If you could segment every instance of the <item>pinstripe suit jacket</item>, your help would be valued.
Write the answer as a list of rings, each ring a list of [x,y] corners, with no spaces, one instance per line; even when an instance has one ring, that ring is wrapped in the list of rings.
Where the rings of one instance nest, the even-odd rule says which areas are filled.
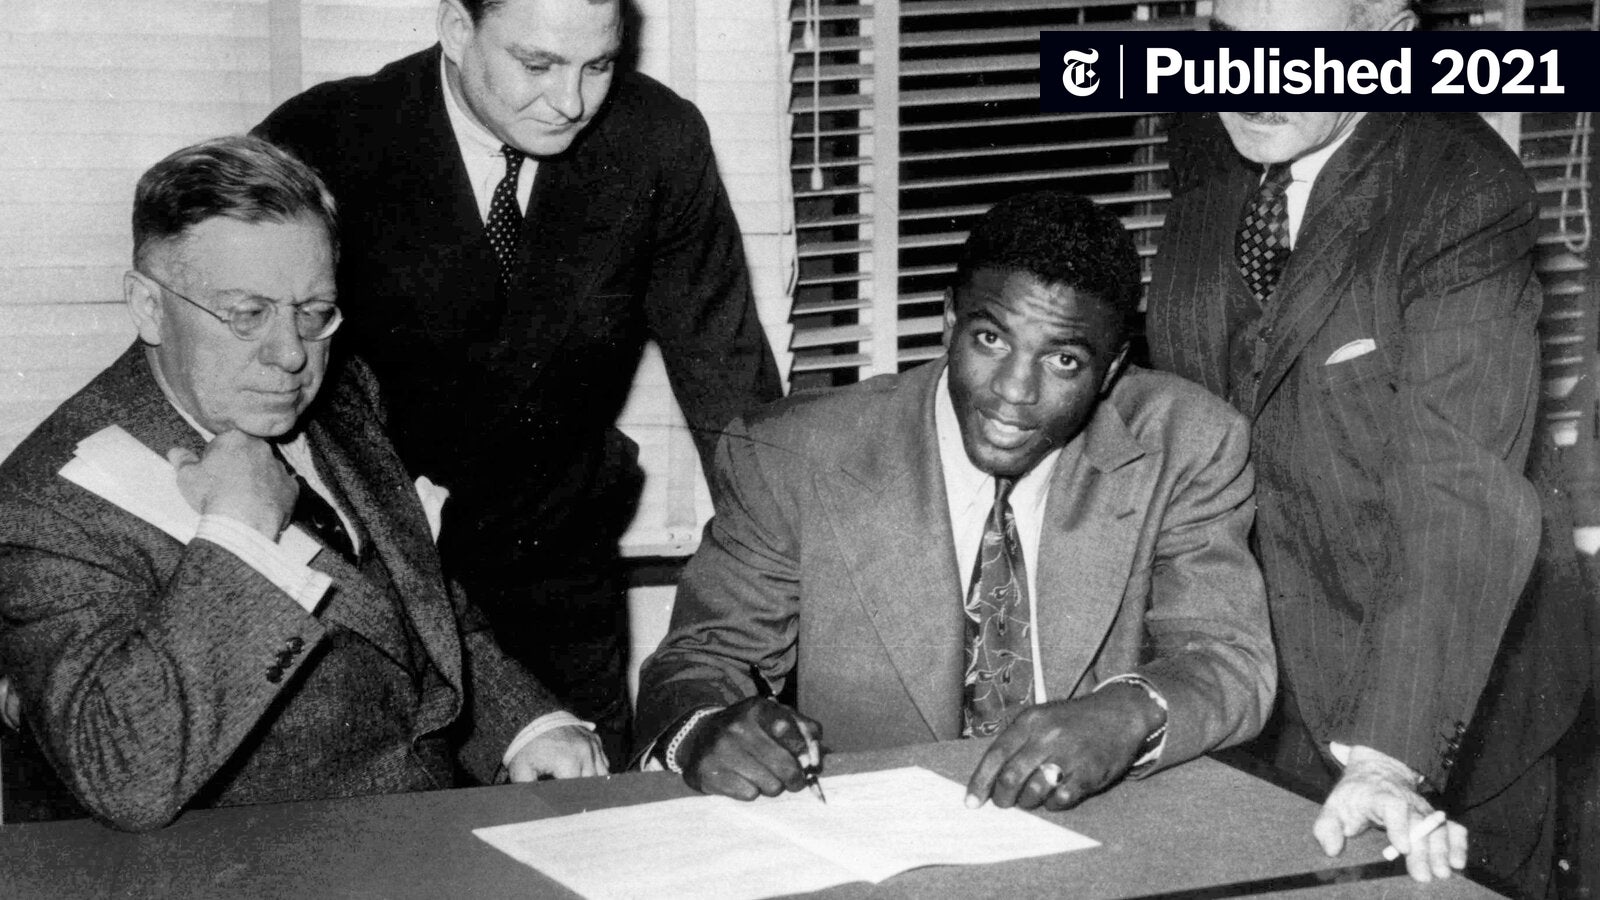
[[[955,738],[960,735],[966,622],[934,423],[934,400],[943,361],[836,392],[791,397],[730,428],[716,456],[718,511],[679,585],[671,630],[641,671],[638,734],[651,739],[696,706],[729,704],[758,693],[753,669],[778,691],[795,678],[798,710],[822,722],[827,743],[834,750],[868,749]],[[1189,382],[1134,367],[1123,375],[1082,432],[1064,448],[1052,476],[1036,561],[1037,621],[1043,676],[1051,699],[1083,695],[1107,677],[1136,671],[1154,683],[1170,703],[1162,768],[1256,735],[1270,707],[1276,681],[1260,575],[1246,543],[1251,517],[1248,439],[1240,416]]]
[[[0,657],[24,699],[26,721],[64,782],[91,812],[118,828],[143,829],[166,824],[183,808],[450,787],[458,764],[482,781],[492,780],[509,741],[521,727],[556,704],[528,674],[501,654],[476,614],[443,579],[421,503],[381,428],[375,384],[363,364],[353,361],[332,372],[303,421],[320,474],[387,567],[392,594],[330,552],[311,563],[335,579],[318,615],[311,615],[234,555],[203,539],[184,543],[56,475],[83,438],[115,422],[159,454],[174,446],[202,451],[201,439],[163,397],[137,344],[48,418],[0,467]]]
[[[1540,536],[1540,499],[1523,473],[1534,427],[1540,360],[1535,328],[1542,297],[1531,264],[1536,203],[1515,155],[1482,121],[1471,115],[1369,113],[1323,169],[1313,187],[1294,251],[1254,336],[1260,362],[1253,391],[1230,384],[1228,304],[1243,288],[1232,247],[1241,209],[1260,175],[1237,155],[1215,116],[1191,121],[1175,135],[1175,190],[1150,291],[1148,329],[1154,363],[1237,399],[1252,422],[1252,449],[1259,476],[1257,536],[1285,681],[1315,738],[1367,745],[1401,759],[1438,786],[1448,772],[1515,603],[1529,575]],[[1375,352],[1327,365],[1334,351],[1361,338],[1376,342]]]

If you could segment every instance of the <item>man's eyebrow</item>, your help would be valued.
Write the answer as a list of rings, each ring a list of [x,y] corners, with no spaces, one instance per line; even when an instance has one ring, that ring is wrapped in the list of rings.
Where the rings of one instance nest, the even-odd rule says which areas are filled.
[[[509,52],[524,64],[559,66],[571,64],[571,60],[561,54],[547,50],[513,45]],[[614,62],[620,55],[620,48],[615,48],[584,62],[585,65]]]
[[[999,331],[1008,331],[994,314],[985,307],[981,307],[971,311],[965,317],[968,321],[977,322],[981,322],[990,326]]]
[[[236,300],[258,300],[276,304],[282,303],[293,306],[299,306],[315,302],[337,302],[336,292],[332,289],[314,292],[305,298],[296,300],[284,300],[241,288],[224,288],[214,291],[218,296]]]
[[[554,65],[566,64],[570,62],[565,56],[547,50],[517,46],[512,46],[509,51],[523,63]]]

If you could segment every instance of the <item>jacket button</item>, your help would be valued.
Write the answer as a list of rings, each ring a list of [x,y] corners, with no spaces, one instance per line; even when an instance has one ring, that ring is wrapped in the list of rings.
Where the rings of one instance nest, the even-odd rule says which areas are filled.
[[[287,639],[285,646],[291,653],[298,653],[304,648],[304,642],[302,638],[298,636],[292,636]]]
[[[267,680],[273,684],[277,684],[281,682],[284,674],[284,669],[280,666],[275,665],[268,670],[266,674]]]

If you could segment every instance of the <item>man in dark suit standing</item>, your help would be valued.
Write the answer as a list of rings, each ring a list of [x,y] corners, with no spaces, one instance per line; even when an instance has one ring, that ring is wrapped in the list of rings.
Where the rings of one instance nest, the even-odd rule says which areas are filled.
[[[140,340],[28,437],[0,468],[0,649],[27,727],[82,806],[113,826],[136,830],[159,827],[187,808],[449,787],[463,781],[589,775],[608,770],[598,739],[495,644],[481,616],[443,576],[435,549],[440,493],[421,479],[414,486],[385,435],[375,381],[358,359],[331,364],[329,339],[342,320],[335,289],[336,229],[333,199],[307,166],[255,138],[222,138],[176,152],[141,177],[134,203],[134,262],[123,288]]]
[[[655,739],[661,761],[698,789],[747,799],[802,787],[802,761],[819,764],[821,730],[833,749],[868,749],[963,737],[994,737],[968,783],[968,803],[1065,809],[1132,773],[1139,776],[1255,735],[1271,705],[1275,668],[1259,571],[1246,546],[1254,502],[1243,417],[1191,383],[1126,365],[1128,321],[1137,309],[1140,265],[1120,219],[1083,198],[1050,191],[1009,198],[984,214],[967,238],[945,314],[947,358],[833,393],[793,397],[731,427],[716,456],[720,505],[679,586],[671,631],[641,673],[640,735]],[[793,681],[798,708],[768,699]]]
[[[1327,801],[1313,831],[1329,854],[1369,825],[1410,834],[1438,803],[1472,827],[1473,860],[1495,874],[1513,878],[1541,834],[1549,789],[1533,787],[1522,819],[1470,811],[1514,784],[1549,775],[1533,763],[1566,728],[1571,700],[1554,663],[1561,650],[1561,616],[1549,602],[1514,613],[1541,556],[1534,588],[1562,603],[1579,601],[1570,524],[1562,525],[1565,501],[1524,476],[1531,447],[1549,439],[1536,431],[1540,362],[1536,326],[1542,295],[1531,264],[1537,206],[1530,183],[1505,143],[1475,115],[1326,113],[1228,113],[1191,120],[1174,132],[1174,194],[1149,294],[1148,334],[1155,365],[1193,379],[1229,400],[1252,420],[1252,454],[1260,476],[1256,544],[1271,602],[1284,682],[1269,759]],[[1410,28],[1416,20],[1403,3],[1218,0],[1215,27],[1241,30]],[[1467,830],[1451,821],[1416,843],[1407,867],[1419,881],[1467,864]],[[1505,634],[1509,654],[1532,647],[1538,668],[1494,663]],[[1518,724],[1491,741],[1484,730]]]
[[[628,715],[623,674],[625,603],[615,546],[633,511],[640,476],[632,443],[613,428],[647,337],[658,342],[703,460],[708,460],[719,431],[736,415],[782,392],[753,307],[738,228],[716,170],[706,126],[693,106],[643,74],[617,70],[624,39],[622,0],[441,0],[437,16],[439,45],[363,77],[320,85],[285,103],[259,126],[258,133],[292,149],[319,169],[342,206],[340,298],[351,314],[350,342],[372,365],[385,388],[395,443],[408,466],[453,491],[443,551],[446,567],[488,612],[504,645],[581,713],[599,723],[613,753],[620,752]]]

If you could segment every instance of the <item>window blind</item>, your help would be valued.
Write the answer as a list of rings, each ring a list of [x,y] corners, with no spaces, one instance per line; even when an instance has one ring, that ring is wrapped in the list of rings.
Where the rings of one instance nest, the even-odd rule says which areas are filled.
[[[0,264],[0,455],[8,453],[51,409],[110,362],[135,334],[121,303],[121,277],[131,253],[128,219],[133,185],[144,168],[179,147],[214,135],[246,131],[286,98],[320,81],[365,73],[434,42],[437,0],[81,0],[11,0],[0,28],[0,232],[9,247]],[[782,148],[787,141],[785,15],[777,0],[639,0],[638,40],[643,69],[697,102],[706,114],[723,173],[744,233],[758,305],[776,347],[786,346],[788,295],[794,264],[791,203]],[[639,443],[648,486],[639,517],[624,540],[626,552],[649,556],[691,550],[710,506],[691,441],[654,350],[642,366],[622,424]]]
[[[298,6],[300,18],[301,89],[329,80],[372,73],[385,64],[435,44],[437,0],[301,0]]]
[[[897,370],[939,355],[943,294],[969,223],[1003,197],[1029,190],[1061,187],[1087,195],[1121,214],[1148,265],[1168,197],[1164,130],[1158,116],[1119,113],[1041,114],[1038,109],[1038,34],[1044,30],[1121,29],[1194,29],[1193,4],[1039,0],[797,0],[792,7],[792,169],[795,180],[800,268],[792,317],[795,386],[821,387]]]
[[[0,455],[5,455],[57,404],[105,366],[133,338],[133,327],[121,304],[121,275],[130,263],[129,210],[134,183],[145,168],[174,149],[202,138],[246,128],[269,110],[269,0],[9,0],[0,30],[0,240],[8,248],[0,263]]]
[[[707,123],[723,181],[740,224],[757,309],[771,345],[778,351],[786,345],[790,278],[794,263],[792,204],[781,150],[787,137],[785,74],[789,63],[782,41],[783,11],[778,0],[637,0],[639,68],[696,104]],[[672,394],[658,349],[651,345],[639,369],[618,426],[638,443],[647,477],[639,513],[623,541],[623,553],[632,556],[683,556],[696,549],[702,526],[712,513],[710,496],[688,426]]]

